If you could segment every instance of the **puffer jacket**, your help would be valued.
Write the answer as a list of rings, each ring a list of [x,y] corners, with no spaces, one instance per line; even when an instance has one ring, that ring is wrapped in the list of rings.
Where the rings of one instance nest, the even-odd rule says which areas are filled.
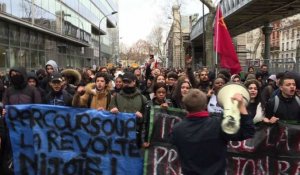
[[[100,92],[96,90],[96,84],[94,83],[90,83],[85,86],[85,92],[81,97],[80,94],[76,93],[75,94],[73,98],[72,105],[76,107],[81,107],[97,109],[100,107],[101,107],[107,110],[110,102],[111,100],[111,94],[109,90],[109,87],[107,87],[103,93]]]

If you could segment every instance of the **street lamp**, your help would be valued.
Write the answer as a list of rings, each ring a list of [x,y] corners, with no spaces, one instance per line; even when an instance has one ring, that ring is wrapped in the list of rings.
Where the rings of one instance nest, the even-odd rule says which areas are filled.
[[[115,11],[111,12],[113,13],[108,14],[101,18],[100,22],[99,23],[99,65],[102,66],[101,57],[101,24],[102,20],[109,16],[113,15],[119,12]]]

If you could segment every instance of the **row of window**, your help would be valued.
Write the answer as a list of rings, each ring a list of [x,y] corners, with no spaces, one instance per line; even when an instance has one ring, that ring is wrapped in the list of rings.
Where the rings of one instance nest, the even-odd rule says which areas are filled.
[[[298,39],[295,47],[294,42],[295,41],[291,41],[291,44],[289,48],[289,42],[286,43],[286,49],[285,47],[285,43],[282,43],[282,48],[281,49],[282,51],[287,50],[291,50],[295,49],[300,46],[300,40]]]
[[[99,25],[100,20],[105,16],[103,15],[109,14],[114,11],[115,11],[106,0],[81,0],[62,0],[63,2],[73,9],[73,11],[80,14],[85,18],[89,20],[90,22],[96,26],[100,26]],[[105,20],[101,22],[101,29],[106,31],[106,20]]]
[[[284,58],[287,62],[289,60],[293,60],[295,57],[295,53],[289,53],[291,54],[287,53],[285,54],[281,54],[280,56],[282,57],[279,57],[279,54],[277,54],[271,55],[271,59],[274,59],[272,60],[276,59],[280,59],[284,60]]]
[[[98,27],[100,19],[104,16],[98,8],[94,4],[89,1],[84,0],[85,4],[84,5],[82,0],[64,0],[63,2],[72,8],[72,10],[58,0],[35,0],[33,5],[31,0],[0,0],[1,7],[1,11],[12,15],[21,19],[27,22],[34,24],[52,31],[58,33],[70,36],[77,39],[90,43],[92,38],[90,38],[92,31],[91,27],[92,27],[91,23]],[[101,24],[101,29],[106,31],[106,19]],[[107,8],[109,7],[106,1],[103,1],[103,4],[106,4]],[[90,4],[89,8],[88,9],[87,4]],[[79,16],[80,13],[83,17]],[[88,19],[89,21],[85,20]]]
[[[90,66],[90,63],[87,62],[93,59],[93,52],[85,52],[85,49],[83,47],[79,47],[68,42],[60,40],[56,38],[49,35],[45,34],[12,24],[0,20],[0,70],[6,70],[11,67],[16,66],[23,66],[29,69],[35,69],[42,68],[47,60],[51,59],[57,61],[58,65],[62,67],[70,66],[75,67]]]
[[[283,39],[287,38],[285,39],[291,39],[289,38],[294,39],[297,37],[298,39],[300,36],[300,28],[296,28],[298,29],[293,29],[289,30],[289,29],[285,31],[283,31],[283,36],[282,34],[283,38]]]
[[[296,29],[292,29],[292,30],[290,33],[289,30],[283,31],[283,33],[282,38],[285,39],[285,38],[288,39],[293,39],[300,38],[300,28],[297,29],[297,35],[296,33]],[[280,37],[280,31],[273,31],[272,34],[272,39],[275,39]]]
[[[289,54],[287,53],[286,52],[285,57],[284,56],[284,54],[281,54],[281,58],[289,58],[294,58],[294,53]]]
[[[27,0],[0,0],[1,7],[1,12],[7,13],[19,18],[20,19],[29,23],[34,24],[41,27],[54,32],[72,37],[88,43],[90,42],[91,26],[89,22],[84,19],[79,17],[76,13],[71,13],[71,10],[60,2],[55,0],[41,0],[33,1],[36,3],[32,5],[32,2]]]

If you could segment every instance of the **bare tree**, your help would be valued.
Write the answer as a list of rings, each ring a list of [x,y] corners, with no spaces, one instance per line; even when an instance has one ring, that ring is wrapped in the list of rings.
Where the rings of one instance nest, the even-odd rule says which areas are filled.
[[[251,54],[252,54],[253,58],[252,56],[252,59],[256,59],[257,51],[260,44],[262,40],[262,32],[260,28],[259,30],[259,34],[258,35],[259,37],[257,39],[255,43],[254,48]]]
[[[127,45],[121,42],[119,45],[119,54],[120,60],[125,61],[127,61],[128,64],[128,61],[126,60],[130,59],[128,57],[129,48],[126,46]]]
[[[144,40],[138,40],[137,42],[133,44],[130,48],[128,48],[124,45],[120,44],[120,49],[121,53],[120,54],[121,60],[126,61],[128,66],[129,59],[132,62],[139,63],[137,64],[142,64],[144,63],[146,58],[148,58],[149,54],[153,52],[153,49],[150,43]]]
[[[148,37],[148,40],[151,45],[153,49],[153,54],[158,55],[158,57],[163,63],[165,60],[165,58],[163,58],[163,51],[162,53],[163,47],[163,28],[161,26],[157,26],[152,29],[151,33]]]
[[[205,25],[206,37],[205,46],[206,58],[203,59],[205,59],[208,66],[212,68],[215,63],[213,61],[213,25],[214,19],[216,12],[216,7],[213,2],[213,0],[200,0],[209,10],[208,17],[207,15],[207,20]],[[164,16],[168,16],[170,14],[173,4],[174,3],[169,3],[172,5],[166,7],[165,10],[166,15]],[[181,3],[185,2],[181,0],[176,0],[176,4],[180,6],[185,5]]]

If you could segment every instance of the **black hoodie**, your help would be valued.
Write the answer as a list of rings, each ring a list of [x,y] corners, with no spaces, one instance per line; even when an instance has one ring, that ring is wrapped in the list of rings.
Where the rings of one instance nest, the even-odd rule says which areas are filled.
[[[43,105],[44,104],[46,103],[46,98],[45,100],[46,94],[45,90],[40,87],[39,85],[39,81],[37,75],[33,72],[28,72],[27,75],[27,83],[29,79],[34,79],[36,82],[36,86],[35,86],[38,91],[40,94]]]
[[[12,68],[9,72],[9,76],[11,79],[11,75],[12,71],[14,71],[19,72],[22,76],[23,80],[21,84],[19,85],[13,85],[6,90],[3,96],[3,105],[5,108],[5,105],[26,104],[41,103],[41,97],[39,93],[35,87],[28,86],[27,83],[27,76],[25,68],[21,67],[15,67],[17,68]],[[12,160],[12,156],[11,145],[9,135],[9,133],[4,124],[3,121],[0,124],[0,135],[2,140],[1,145],[0,166],[0,172],[4,174],[13,174],[13,164],[11,167]]]
[[[4,106],[7,105],[22,104],[26,104],[41,103],[41,96],[37,90],[36,88],[28,86],[27,83],[27,74],[25,68],[21,67],[15,67],[17,68],[12,68],[9,72],[9,76],[11,79],[11,72],[14,71],[21,73],[21,74],[23,77],[23,82],[19,85],[13,85],[6,90],[3,96],[3,101],[2,101]]]

